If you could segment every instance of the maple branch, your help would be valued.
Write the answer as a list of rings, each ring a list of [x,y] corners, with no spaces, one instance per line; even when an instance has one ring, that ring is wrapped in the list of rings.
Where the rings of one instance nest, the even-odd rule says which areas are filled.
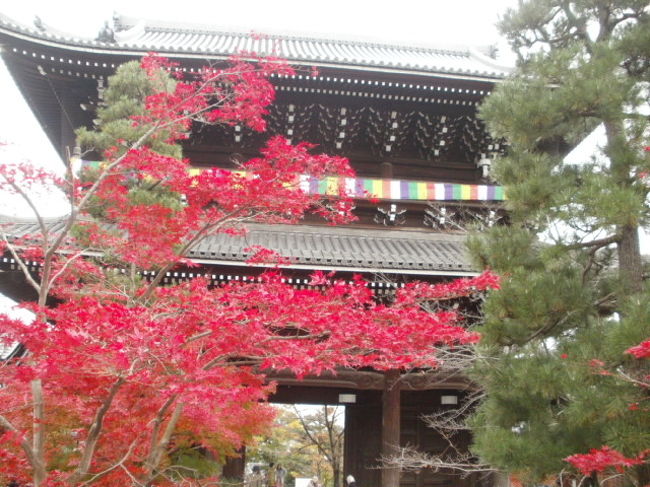
[[[142,483],[137,480],[124,464],[119,464],[119,467],[123,470],[124,470],[128,477],[130,478],[133,485],[140,486],[144,487],[145,484]]]
[[[219,355],[211,360],[203,366],[203,370],[208,370],[216,366],[223,361],[225,365],[257,365],[262,361],[262,357],[250,357],[245,359],[225,362],[229,357],[226,355]],[[330,336],[329,331],[315,335],[278,336],[276,335],[267,338],[259,342],[261,344],[274,341],[297,340],[317,340],[327,338]],[[214,331],[210,331],[195,335],[186,341],[185,344],[198,339],[211,335]]]
[[[21,269],[28,283],[34,288],[37,293],[39,293],[41,288],[40,284],[32,277],[27,266],[21,256],[17,252],[14,246],[8,239],[6,233],[2,232],[2,238],[14,259]]]
[[[102,430],[104,418],[121,386],[125,383],[125,379],[121,376],[117,381],[113,383],[106,398],[102,403],[95,415],[93,422],[89,428],[87,440],[80,460],[77,468],[70,478],[70,483],[73,484],[78,481],[87,474]]]
[[[178,251],[178,255],[184,255],[205,236],[210,231],[220,227],[242,210],[241,209],[237,209],[222,217],[217,222],[206,224]],[[146,291],[143,295],[141,299],[145,301],[149,299],[167,272],[177,265],[177,262],[171,261],[166,264],[161,270],[157,272],[155,276],[150,283]]]
[[[32,200],[14,180],[8,179],[6,175],[2,174],[3,178],[21,198],[25,200],[25,201],[31,209],[35,216],[44,239],[44,247],[47,247],[47,241],[49,233],[42,217],[36,206]]]
[[[80,257],[84,255],[84,254],[88,249],[86,248],[76,252],[73,256],[68,258],[63,265],[52,277],[48,285],[48,290],[51,289],[52,285],[65,271],[73,261]]]
[[[171,406],[176,399],[178,395],[172,395],[167,400],[155,416],[153,429],[151,435],[151,439],[148,458],[145,461],[144,466],[152,471],[155,467],[154,460],[154,454],[159,433],[164,417]]]
[[[106,475],[115,469],[123,466],[126,461],[132,453],[137,443],[138,442],[134,441],[130,445],[125,454],[120,460],[113,465],[102,471],[95,474],[87,480],[78,485],[82,487],[90,484],[102,477]]]
[[[160,441],[152,451],[150,456],[152,460],[150,464],[146,466],[150,469],[146,481],[143,483],[149,487],[156,475],[156,470],[161,461],[166,448],[169,444],[172,435],[180,418],[184,406],[183,403],[177,403]]]
[[[37,477],[36,471],[45,467],[39,464],[38,458],[29,443],[27,439],[24,435],[20,435],[20,431],[6,418],[2,415],[0,415],[0,425],[5,429],[9,430],[18,435],[21,436],[20,445],[23,450],[28,461],[34,472],[34,477]]]

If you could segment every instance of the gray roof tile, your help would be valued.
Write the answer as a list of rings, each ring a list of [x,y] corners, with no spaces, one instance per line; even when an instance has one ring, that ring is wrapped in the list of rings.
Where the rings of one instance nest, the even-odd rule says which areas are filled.
[[[369,272],[389,272],[416,271],[422,274],[453,273],[464,274],[476,272],[465,249],[465,236],[460,234],[440,233],[429,230],[391,230],[351,227],[249,224],[246,235],[236,236],[222,233],[205,237],[187,256],[205,263],[239,265],[251,255],[245,249],[256,245],[272,250],[289,259],[294,266],[314,268],[355,270]],[[32,234],[38,234],[38,226],[33,220],[0,217],[0,224],[9,236],[17,238]],[[63,226],[59,219],[48,220],[48,225],[53,231]]]
[[[249,33],[231,32],[209,26],[183,25],[172,22],[147,21],[120,16],[115,17],[115,43],[106,43],[88,39],[81,39],[60,32],[43,24],[41,30],[18,24],[0,13],[0,29],[47,41],[83,48],[132,51],[156,51],[167,54],[182,53],[196,53],[206,57],[223,58],[242,51],[254,52],[260,55],[271,55],[287,58],[291,63],[351,67],[360,66],[381,71],[393,70],[498,79],[506,77],[511,69],[484,55],[478,50],[466,48],[442,49],[385,44],[337,39],[329,39],[274,35],[253,36]]]
[[[465,237],[461,235],[440,233],[429,231],[390,231],[351,227],[340,227],[285,225],[251,225],[248,233],[243,236],[217,235],[206,237],[188,256],[199,259],[220,260],[240,262],[250,255],[243,249],[257,245],[273,250],[290,259],[293,265],[318,265],[329,268],[346,267],[369,271],[383,271],[418,270],[428,273],[453,270],[464,274],[475,270],[470,261],[465,248]]]

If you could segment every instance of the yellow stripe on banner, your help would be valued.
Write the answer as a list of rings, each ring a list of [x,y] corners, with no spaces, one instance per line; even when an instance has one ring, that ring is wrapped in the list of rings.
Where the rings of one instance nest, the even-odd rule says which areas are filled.
[[[329,195],[334,195],[338,194],[338,178],[336,177],[327,177],[327,187],[326,194]]]
[[[471,186],[469,185],[465,184],[461,185],[461,199],[464,200],[470,200],[471,198]]]
[[[372,194],[380,198],[384,198],[383,191],[383,185],[382,180],[374,179],[372,179]]]
[[[426,200],[428,199],[427,194],[427,184],[424,182],[420,182],[417,186],[417,199],[420,200]]]

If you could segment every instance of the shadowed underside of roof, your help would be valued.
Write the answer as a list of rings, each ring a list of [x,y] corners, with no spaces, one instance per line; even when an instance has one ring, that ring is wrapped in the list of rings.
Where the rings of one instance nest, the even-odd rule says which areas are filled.
[[[277,56],[298,64],[337,66],[381,71],[385,70],[442,74],[497,79],[506,77],[511,69],[500,65],[493,59],[474,49],[439,49],[375,43],[278,35],[256,35],[249,33],[223,31],[213,27],[193,25],[181,25],[171,22],[156,22],[119,16],[114,19],[114,32],[106,32],[97,40],[77,38],[72,34],[68,35],[40,23],[38,28],[20,25],[0,13],[0,29],[38,39],[96,51],[102,50],[136,52],[156,51],[167,54],[179,54],[194,57],[221,58],[242,52],[254,53],[265,56]]]
[[[465,236],[461,235],[428,231],[389,231],[352,227],[250,224],[245,235],[218,234],[207,237],[200,242],[188,253],[188,257],[200,263],[210,265],[240,265],[254,253],[249,247],[260,246],[277,252],[290,261],[289,267],[294,268],[421,275],[441,275],[458,276],[476,273],[465,248]],[[39,234],[38,226],[34,221],[0,218],[3,229],[12,239]],[[53,220],[47,224],[54,233],[63,226],[61,220]]]

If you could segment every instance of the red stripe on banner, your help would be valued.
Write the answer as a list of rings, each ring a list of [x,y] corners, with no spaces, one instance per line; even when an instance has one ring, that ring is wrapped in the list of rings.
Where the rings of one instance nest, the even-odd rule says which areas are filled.
[[[435,198],[435,183],[430,183],[430,182],[426,184],[427,192],[427,199],[430,200],[434,200]]]

